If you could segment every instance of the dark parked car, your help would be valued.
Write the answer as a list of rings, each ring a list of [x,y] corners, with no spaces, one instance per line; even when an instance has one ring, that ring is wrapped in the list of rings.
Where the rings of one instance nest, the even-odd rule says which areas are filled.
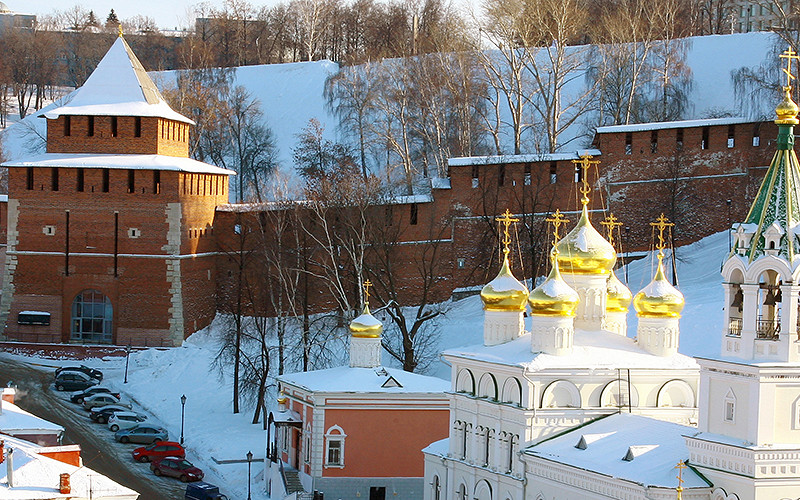
[[[185,458],[185,451],[179,443],[166,441],[158,441],[150,445],[143,447],[136,448],[132,452],[133,459],[139,462],[148,462],[168,456],[172,457]]]
[[[168,439],[168,431],[162,428],[151,424],[143,423],[131,428],[126,429],[122,429],[116,432],[114,436],[116,441],[123,443],[127,443],[131,442],[138,443],[153,443],[157,441],[164,441]]]
[[[102,381],[103,377],[103,373],[99,370],[88,367],[84,365],[80,365],[78,366],[68,366],[59,368],[55,370],[55,375],[57,378],[59,374],[66,371],[71,372],[81,372],[98,381]]]
[[[105,387],[94,386],[82,391],[74,392],[70,397],[70,401],[78,404],[82,404],[84,399],[89,396],[100,393],[107,393],[112,395],[118,399],[121,394],[112,392],[111,390]]]
[[[110,416],[115,412],[125,411],[129,411],[131,409],[129,407],[116,404],[107,405],[107,406],[92,408],[89,414],[90,419],[93,421],[105,424]]]
[[[178,457],[166,457],[154,460],[149,466],[156,476],[166,476],[179,478],[182,482],[199,481],[204,477],[204,473],[199,469],[186,460]]]
[[[64,371],[55,377],[54,385],[57,391],[77,391],[84,390],[92,386],[96,385],[98,381],[80,372],[72,372]]]
[[[204,482],[198,482],[187,485],[184,500],[228,500],[227,496],[219,492],[219,488],[217,486]]]

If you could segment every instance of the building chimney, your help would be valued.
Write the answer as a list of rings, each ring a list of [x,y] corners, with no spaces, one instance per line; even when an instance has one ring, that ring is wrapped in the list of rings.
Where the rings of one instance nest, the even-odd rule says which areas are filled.
[[[7,481],[9,489],[14,487],[13,472],[14,468],[13,467],[13,448],[8,448],[6,461],[7,463]]]
[[[71,492],[70,475],[67,473],[61,473],[59,479],[59,490],[61,494],[70,494]]]

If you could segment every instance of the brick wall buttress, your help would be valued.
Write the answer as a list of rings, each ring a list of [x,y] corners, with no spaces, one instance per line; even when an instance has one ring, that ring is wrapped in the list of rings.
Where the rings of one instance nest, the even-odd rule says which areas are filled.
[[[162,249],[174,258],[166,258],[166,279],[170,286],[169,290],[171,303],[169,310],[171,316],[169,320],[169,330],[173,346],[180,346],[184,338],[183,304],[180,257],[181,241],[182,208],[180,203],[168,203],[165,211],[166,219],[168,226],[167,243]]]
[[[9,199],[7,213],[8,220],[7,225],[7,243],[6,256],[3,274],[2,296],[0,296],[0,327],[2,331],[0,338],[5,339],[5,327],[10,311],[15,289],[13,278],[17,265],[17,258],[15,252],[19,234],[17,228],[19,216],[19,200],[15,199]]]

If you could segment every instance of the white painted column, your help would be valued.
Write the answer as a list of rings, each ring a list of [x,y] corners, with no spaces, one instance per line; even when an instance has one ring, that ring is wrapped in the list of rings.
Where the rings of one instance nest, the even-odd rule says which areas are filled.
[[[515,339],[522,335],[524,331],[524,311],[498,311],[484,310],[484,344],[487,346],[502,344]]]
[[[607,285],[608,275],[585,275],[562,273],[563,280],[577,292],[580,298],[575,317],[574,327],[582,330],[595,331],[603,329],[606,311]]]
[[[743,295],[743,302],[741,346],[741,350],[737,356],[745,359],[752,359],[757,326],[758,312],[758,298],[759,284],[741,284]]]
[[[531,322],[531,352],[540,352],[560,356],[570,354],[572,351],[574,335],[574,329],[573,322],[574,318],[561,316],[543,316],[533,315]]]

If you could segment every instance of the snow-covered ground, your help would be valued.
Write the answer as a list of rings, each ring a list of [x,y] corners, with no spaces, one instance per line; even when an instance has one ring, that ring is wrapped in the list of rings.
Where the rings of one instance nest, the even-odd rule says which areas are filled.
[[[331,139],[345,140],[338,128],[338,121],[327,107],[323,93],[327,78],[339,71],[338,64],[328,61],[307,62],[240,67],[236,69],[234,84],[243,86],[254,97],[260,101],[264,115],[264,123],[274,131],[278,153],[278,160],[284,172],[292,173],[292,148],[297,144],[297,136],[313,117],[325,128],[325,135]],[[687,66],[691,71],[693,83],[688,96],[689,107],[683,119],[705,118],[722,113],[741,114],[734,102],[734,88],[731,72],[741,67],[756,67],[772,55],[774,35],[764,32],[687,38]],[[0,133],[6,158],[15,160],[31,153],[32,145],[42,147],[43,142],[35,136],[44,137],[45,120],[36,116],[49,108],[45,108]],[[568,149],[582,147],[569,139],[583,132],[583,120],[579,121],[560,137],[561,142],[571,144]],[[155,81],[163,86],[174,82],[174,72],[153,73]],[[579,75],[565,92],[580,94],[584,79]],[[749,110],[751,116],[757,116],[770,110]],[[503,119],[507,124],[510,119],[506,115]],[[734,53],[735,57],[720,56]]]
[[[180,435],[181,394],[187,397],[184,434],[190,458],[207,473],[207,481],[220,485],[229,498],[245,498],[247,486],[247,463],[220,464],[216,462],[243,459],[248,451],[252,451],[256,458],[263,459],[266,437],[261,424],[250,424],[253,409],[244,404],[242,414],[231,414],[231,370],[228,365],[221,373],[214,361],[218,349],[217,336],[222,328],[218,320],[212,326],[191,336],[180,348],[147,350],[131,353],[127,384],[123,384],[125,358],[89,360],[85,364],[102,369],[105,375],[104,384],[121,391],[124,399],[133,400],[140,408],[153,415],[169,430],[174,440]],[[686,297],[687,304],[681,320],[680,352],[690,355],[714,356],[718,354],[721,340],[723,297],[719,268],[728,251],[728,237],[726,233],[719,233],[677,250],[679,287]],[[452,304],[447,315],[439,324],[440,350],[481,343],[483,314],[479,297],[474,296]],[[630,264],[628,271],[629,286],[634,294],[649,282],[653,273],[654,258],[649,256]],[[253,468],[253,499],[267,499],[260,461]],[[449,379],[449,368],[439,361],[434,366],[430,374]],[[635,312],[629,314],[629,334],[634,337],[636,326]],[[35,360],[42,365],[66,364],[66,361]],[[625,282],[625,269],[618,269],[618,277]],[[274,395],[268,400],[272,410],[276,407]]]

